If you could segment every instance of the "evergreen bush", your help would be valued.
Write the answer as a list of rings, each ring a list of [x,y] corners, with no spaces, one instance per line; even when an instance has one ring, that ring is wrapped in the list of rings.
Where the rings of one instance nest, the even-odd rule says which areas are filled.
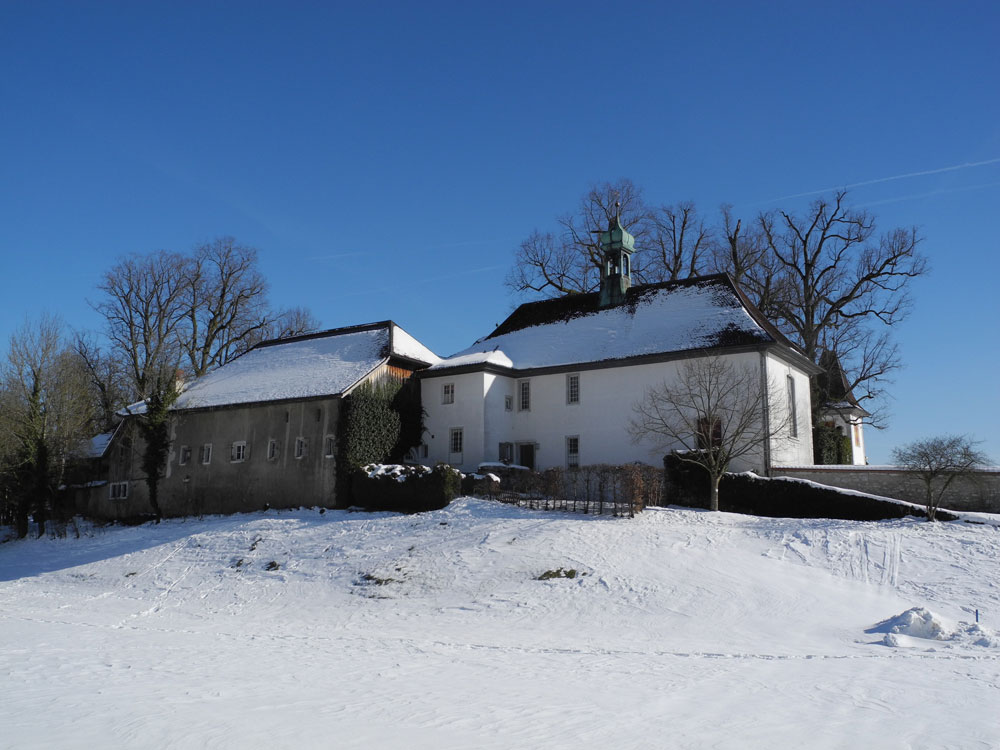
[[[353,504],[371,511],[389,511],[407,513],[424,512],[444,508],[460,493],[462,476],[459,471],[445,464],[439,464],[432,469],[425,466],[380,465],[372,464],[352,470],[351,479]]]
[[[337,501],[339,505],[352,504],[353,475],[356,470],[368,464],[401,460],[409,450],[419,444],[423,430],[419,390],[417,381],[384,380],[378,383],[365,382],[343,399],[340,417],[338,422]]]

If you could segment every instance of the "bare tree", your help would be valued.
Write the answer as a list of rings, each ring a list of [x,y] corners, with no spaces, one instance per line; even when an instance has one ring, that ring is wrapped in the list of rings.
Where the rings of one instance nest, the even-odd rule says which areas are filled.
[[[698,214],[694,203],[687,201],[671,206],[663,206],[653,211],[651,216],[652,228],[648,235],[646,258],[642,265],[642,279],[647,282],[671,281],[696,276],[706,268],[713,246],[713,231]]]
[[[134,254],[119,260],[103,277],[98,287],[105,297],[92,306],[105,318],[107,335],[115,356],[124,362],[135,397],[144,398],[149,395],[151,385],[161,371],[176,369],[181,357],[179,328],[190,305],[185,296],[186,259],[181,255],[162,250],[145,256]]]
[[[623,178],[616,181],[595,185],[581,200],[577,211],[559,218],[559,235],[535,231],[517,249],[513,266],[506,280],[507,287],[516,293],[539,293],[554,296],[565,294],[594,291],[598,287],[602,262],[599,234],[606,229],[610,220],[620,208],[622,223],[636,239],[636,246],[641,247],[652,226],[650,211],[643,200],[641,190],[629,180]]]
[[[848,207],[844,190],[816,201],[802,217],[780,211],[758,215],[752,234],[739,236],[740,225],[723,212],[733,271],[767,316],[773,320],[818,364],[823,351],[836,355],[848,376],[848,388],[873,416],[871,422],[880,426],[878,403],[889,374],[899,367],[898,352],[890,337],[889,328],[909,313],[909,281],[927,271],[926,259],[916,251],[920,241],[916,229],[894,229],[877,237],[874,217],[867,212]],[[829,403],[828,394],[816,392],[813,399],[814,409]]]
[[[29,513],[33,511],[41,534],[57,488],[63,476],[67,460],[89,433],[92,417],[85,370],[63,337],[63,324],[56,317],[44,316],[36,323],[26,322],[11,338],[6,360],[0,366],[2,393],[0,400],[0,432],[5,435],[2,460],[6,485],[16,504],[14,515],[19,536],[26,536]]]
[[[677,379],[649,388],[633,406],[634,415],[628,428],[633,443],[651,439],[664,450],[673,450],[679,459],[700,467],[707,472],[710,482],[710,510],[719,510],[718,489],[719,481],[735,459],[763,450],[764,443],[787,434],[789,416],[782,410],[768,409],[767,405],[779,402],[780,392],[763,374],[759,368],[722,357],[710,357],[688,360],[680,366]]]
[[[275,312],[267,300],[267,283],[259,269],[257,251],[225,236],[195,249],[190,256],[161,251],[146,256],[132,255],[120,260],[105,274],[99,287],[105,296],[93,307],[105,317],[107,334],[113,349],[107,356],[90,346],[86,348],[88,364],[96,369],[103,362],[122,361],[135,398],[148,399],[157,381],[172,380],[183,363],[195,378],[224,364],[266,338],[291,335],[319,326],[304,307]]]
[[[222,237],[197,248],[183,267],[183,284],[185,304],[184,321],[181,343],[192,375],[198,377],[230,360],[247,349],[274,320],[266,298],[268,284],[259,270],[257,250],[237,243],[232,237]]]
[[[951,435],[919,440],[893,450],[893,459],[896,464],[915,473],[925,485],[925,504],[929,521],[934,521],[942,498],[956,478],[969,475],[975,469],[986,464],[988,460],[985,454],[975,448],[976,443],[966,436]]]
[[[73,348],[88,378],[95,415],[94,431],[103,432],[111,429],[117,420],[116,416],[119,410],[128,403],[131,393],[123,364],[110,353],[102,349],[95,336],[77,331],[74,336]]]
[[[293,307],[281,311],[273,319],[269,326],[263,330],[261,340],[281,338],[285,338],[315,331],[321,327],[320,321],[314,316],[308,308],[300,307]]]

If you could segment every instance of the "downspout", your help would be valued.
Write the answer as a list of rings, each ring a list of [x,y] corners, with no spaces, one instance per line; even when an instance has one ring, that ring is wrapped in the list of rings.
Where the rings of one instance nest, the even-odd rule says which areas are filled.
[[[771,439],[769,405],[769,394],[766,361],[766,350],[761,350],[760,355],[761,384],[762,394],[762,419],[764,430],[763,452],[764,464],[764,474],[767,478],[771,476]]]

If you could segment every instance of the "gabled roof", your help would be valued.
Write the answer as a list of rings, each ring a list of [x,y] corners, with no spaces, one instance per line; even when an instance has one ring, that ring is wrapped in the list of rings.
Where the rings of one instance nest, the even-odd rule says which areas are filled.
[[[99,459],[104,457],[112,441],[120,427],[120,422],[113,430],[95,436],[87,440],[84,440],[73,454],[75,458],[86,459]]]
[[[492,333],[472,346],[434,365],[430,371],[454,367],[489,366],[520,370],[602,362],[681,353],[691,351],[776,345],[796,359],[804,359],[802,353],[755,308],[726,273],[677,281],[631,287],[623,304],[599,310],[597,293],[579,294],[522,304]]]
[[[825,400],[821,407],[821,411],[850,414],[854,416],[871,416],[868,412],[863,408],[855,397],[839,358],[834,352],[824,350],[820,355],[819,362],[822,372],[818,374],[816,381],[819,392]]]
[[[262,342],[241,356],[187,385],[175,403],[173,409],[192,409],[338,395],[345,393],[384,363],[392,361],[421,368],[439,361],[438,357],[392,321],[374,323]],[[144,412],[144,403],[128,407],[127,412],[132,414]]]

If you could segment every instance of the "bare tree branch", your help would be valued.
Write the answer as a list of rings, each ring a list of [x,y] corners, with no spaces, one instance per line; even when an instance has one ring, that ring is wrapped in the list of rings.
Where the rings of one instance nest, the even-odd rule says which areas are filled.
[[[686,361],[680,366],[677,378],[648,389],[640,400],[633,405],[634,416],[628,427],[633,443],[651,439],[664,450],[673,450],[680,459],[701,467],[708,473],[711,484],[711,510],[718,510],[718,484],[731,463],[736,459],[761,450],[765,442],[781,438],[788,433],[788,416],[781,410],[775,410],[765,419],[765,407],[778,402],[781,393],[776,385],[763,379],[760,369],[721,356]]]

